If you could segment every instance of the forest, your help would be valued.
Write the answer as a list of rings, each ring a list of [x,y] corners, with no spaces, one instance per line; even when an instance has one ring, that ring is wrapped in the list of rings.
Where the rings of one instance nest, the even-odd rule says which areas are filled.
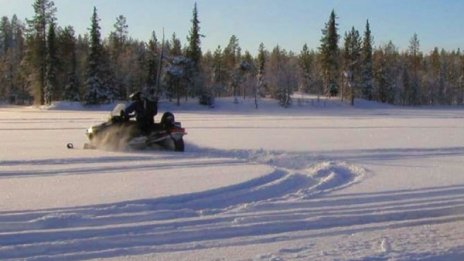
[[[261,97],[275,98],[285,108],[292,104],[292,94],[296,92],[328,97],[336,97],[352,104],[356,97],[385,103],[411,106],[422,105],[445,105],[462,104],[464,99],[464,56],[460,50],[445,50],[438,47],[428,53],[421,52],[418,34],[411,35],[408,48],[402,51],[392,42],[374,47],[374,41],[368,20],[361,32],[355,28],[343,33],[339,32],[335,9],[329,14],[327,22],[321,26],[320,46],[315,50],[310,50],[306,43],[297,54],[280,46],[266,47],[261,42],[254,57],[248,50],[241,50],[238,37],[231,35],[227,45],[203,52],[201,48],[201,32],[199,12],[196,3],[193,8],[188,37],[184,43],[175,35],[165,37],[153,31],[150,40],[146,42],[130,38],[127,21],[124,15],[117,16],[112,32],[106,37],[101,35],[97,7],[89,17],[89,32],[78,36],[71,25],[63,27],[57,24],[56,15],[58,11],[52,0],[35,0],[32,6],[36,15],[22,22],[15,14],[11,18],[3,16],[0,22],[0,101],[13,104],[25,104],[46,105],[56,101],[72,101],[87,104],[101,104],[119,100],[127,100],[130,93],[139,90],[154,90],[157,96],[168,99],[178,104],[188,99],[197,99],[201,104],[210,105],[216,97],[255,98],[257,108]]]

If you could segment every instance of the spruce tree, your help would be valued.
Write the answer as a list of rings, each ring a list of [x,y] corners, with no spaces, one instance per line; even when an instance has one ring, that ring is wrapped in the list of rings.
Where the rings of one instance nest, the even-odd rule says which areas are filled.
[[[100,37],[100,31],[99,20],[96,7],[95,6],[91,20],[90,37],[90,41],[89,54],[87,63],[86,76],[87,77],[85,85],[86,89],[84,99],[87,104],[99,104],[107,101],[110,99],[110,95],[107,86],[105,86],[106,82],[104,78],[105,76],[105,55],[102,43]]]
[[[362,90],[363,98],[370,100],[374,99],[373,98],[373,68],[372,49],[373,39],[371,35],[370,24],[369,26],[369,21],[367,21],[362,44]]]
[[[337,27],[335,11],[332,9],[329,20],[322,32],[323,35],[321,39],[320,53],[321,55],[321,64],[324,83],[325,91],[326,95],[331,96],[337,96],[339,89],[339,51],[338,44],[339,36],[337,32]]]
[[[198,19],[198,14],[197,5],[195,2],[193,11],[192,26],[189,33],[189,36],[187,37],[188,45],[186,52],[186,57],[191,60],[191,64],[192,66],[191,71],[187,73],[190,79],[189,89],[190,95],[197,94],[203,91],[199,89],[202,88],[200,69],[201,69],[201,58],[202,54],[201,45],[201,39],[202,35],[200,33],[200,25],[199,27],[200,22]]]
[[[197,4],[195,3],[193,11],[193,17],[191,21],[192,23],[192,27],[190,31],[189,35],[187,38],[188,43],[188,47],[186,52],[186,56],[191,59],[194,65],[195,70],[199,73],[200,63],[202,53],[200,45],[201,45],[201,40],[200,38],[201,36],[199,32],[200,28],[199,26],[200,22],[199,23],[198,17]]]

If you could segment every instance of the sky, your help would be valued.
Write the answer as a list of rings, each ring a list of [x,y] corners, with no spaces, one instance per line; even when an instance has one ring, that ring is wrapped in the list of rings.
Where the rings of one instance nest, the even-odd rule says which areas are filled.
[[[419,37],[421,51],[430,52],[435,46],[450,51],[464,48],[464,1],[460,0],[195,0],[54,0],[57,11],[56,15],[59,26],[73,26],[77,34],[86,34],[90,25],[90,19],[95,5],[99,17],[102,35],[106,38],[112,30],[117,16],[122,15],[126,17],[130,36],[135,39],[146,41],[151,37],[153,30],[161,40],[163,28],[167,40],[175,33],[184,45],[191,26],[193,5],[197,3],[200,26],[200,33],[204,35],[201,47],[204,52],[208,50],[214,51],[219,45],[223,48],[228,43],[231,36],[236,34],[241,48],[255,54],[261,41],[269,51],[277,45],[289,51],[299,53],[305,43],[312,49],[318,49],[322,35],[321,31],[329,18],[330,13],[333,9],[337,16],[338,32],[343,40],[344,33],[354,27],[362,34],[365,29],[366,21],[369,20],[375,47],[392,42],[401,50],[407,49],[410,40],[416,32]],[[33,0],[0,0],[0,15],[11,17],[15,13],[21,21],[33,17]],[[343,46],[343,42],[339,41],[339,46]]]

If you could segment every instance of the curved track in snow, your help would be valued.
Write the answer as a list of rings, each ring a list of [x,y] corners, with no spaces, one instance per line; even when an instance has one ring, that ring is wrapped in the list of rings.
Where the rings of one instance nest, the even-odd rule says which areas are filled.
[[[399,191],[365,195],[332,196],[325,194],[359,182],[368,174],[365,169],[343,162],[332,162],[328,161],[312,163],[309,158],[302,155],[262,151],[233,151],[220,153],[216,150],[198,150],[186,155],[187,157],[208,159],[211,155],[230,156],[230,161],[246,159],[271,166],[274,170],[260,177],[225,187],[193,193],[165,197],[79,207],[24,211],[0,212],[0,259],[16,258],[34,260],[67,260],[143,254],[207,248],[263,243],[283,240],[298,239],[297,233],[321,234],[340,233],[340,231],[371,230],[446,222],[464,217],[464,200],[461,196],[464,191],[464,187],[433,188],[415,191]],[[291,253],[305,254],[301,249],[286,249]]]
[[[34,260],[73,259],[92,258],[139,254],[169,250],[173,247],[183,249],[182,245],[188,245],[194,242],[224,241],[227,246],[227,240],[248,236],[272,235],[285,232],[303,230],[320,227],[321,223],[312,221],[308,222],[307,218],[313,216],[314,210],[289,207],[296,204],[301,204],[318,195],[342,188],[360,180],[365,174],[364,169],[341,162],[322,162],[295,169],[283,168],[280,163],[274,164],[268,152],[233,151],[221,153],[236,157],[228,160],[242,162],[246,160],[269,165],[273,171],[253,179],[227,186],[199,192],[156,198],[80,207],[47,209],[41,210],[0,212],[0,259],[17,258]],[[22,162],[23,165],[31,164],[38,168],[33,177],[44,175],[55,175],[55,172],[77,174],[88,173],[93,165],[88,163],[85,170],[68,167],[62,162],[41,162],[61,165],[59,170],[40,169],[40,162]],[[187,160],[194,158],[196,162],[207,161],[211,154],[219,155],[217,151],[207,150],[199,150],[186,155]],[[12,176],[8,172],[0,173],[0,177]],[[17,162],[2,162],[6,165],[18,165]],[[94,165],[102,164],[103,160],[95,160]],[[16,174],[27,178],[29,173]]]
[[[206,159],[211,155],[228,156],[272,166],[275,170],[260,177],[225,187],[193,193],[157,198],[80,207],[24,211],[0,212],[0,259],[14,258],[34,260],[68,260],[145,254],[217,247],[235,246],[289,240],[324,234],[328,235],[360,230],[365,231],[447,222],[464,218],[464,200],[461,196],[464,191],[464,186],[437,188],[414,191],[399,191],[374,194],[357,194],[342,196],[326,194],[361,181],[368,174],[363,168],[343,162],[326,161],[313,163],[303,155],[261,151],[234,151],[221,153],[211,150],[198,150],[186,155]],[[281,255],[298,254],[304,257],[305,249],[283,249]]]

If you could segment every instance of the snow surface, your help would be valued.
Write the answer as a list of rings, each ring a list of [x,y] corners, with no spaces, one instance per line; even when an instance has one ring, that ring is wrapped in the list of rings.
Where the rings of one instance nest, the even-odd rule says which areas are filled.
[[[46,108],[0,106],[0,259],[43,260],[111,259],[134,260],[432,260],[464,260],[464,107],[409,108],[397,107],[359,100],[351,107],[337,100],[324,100],[320,102],[308,97],[298,103],[295,96],[295,104],[289,109],[280,108],[275,101],[261,100],[259,109],[255,110],[252,98],[235,105],[231,99],[219,99],[214,109],[199,106],[191,102],[178,107],[166,102],[160,103],[160,111],[171,110],[187,130],[185,153],[155,150],[147,151],[123,151],[83,150],[86,128],[106,120],[109,108],[87,108],[76,104],[58,103]],[[67,142],[73,142],[75,149],[66,149]]]

